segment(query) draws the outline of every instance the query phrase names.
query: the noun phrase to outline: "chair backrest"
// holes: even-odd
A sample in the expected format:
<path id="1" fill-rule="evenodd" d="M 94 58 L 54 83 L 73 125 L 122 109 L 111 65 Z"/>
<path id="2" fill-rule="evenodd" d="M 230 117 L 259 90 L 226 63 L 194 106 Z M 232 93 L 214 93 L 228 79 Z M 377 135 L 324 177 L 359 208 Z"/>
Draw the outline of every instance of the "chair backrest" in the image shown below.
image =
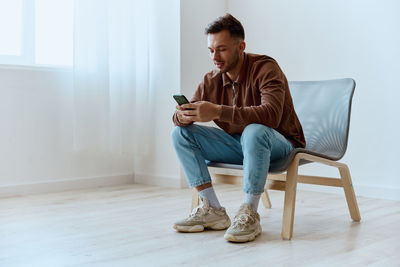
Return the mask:
<path id="1" fill-rule="evenodd" d="M 316 153 L 335 160 L 342 158 L 346 151 L 347 146 L 352 98 L 355 87 L 355 81 L 349 77 L 344 79 L 318 81 L 290 81 L 289 85 L 295 109 L 303 128 L 306 141 L 306 150 Z"/>

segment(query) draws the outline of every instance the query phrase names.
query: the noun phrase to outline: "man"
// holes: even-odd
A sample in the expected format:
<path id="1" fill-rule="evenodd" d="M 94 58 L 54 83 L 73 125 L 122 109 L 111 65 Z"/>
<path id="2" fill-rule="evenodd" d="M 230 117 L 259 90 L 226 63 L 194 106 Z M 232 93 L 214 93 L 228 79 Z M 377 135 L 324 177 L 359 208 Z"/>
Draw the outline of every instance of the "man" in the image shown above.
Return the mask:
<path id="1" fill-rule="evenodd" d="M 270 162 L 286 156 L 296 147 L 306 147 L 302 128 L 294 109 L 286 78 L 275 60 L 268 56 L 245 53 L 244 30 L 240 22 L 229 13 L 208 25 L 206 31 L 210 55 L 217 69 L 206 74 L 197 89 L 189 104 L 177 106 L 172 119 L 176 126 L 171 133 L 173 144 L 190 186 L 198 190 L 201 201 L 201 205 L 194 209 L 189 217 L 174 224 L 175 230 L 183 232 L 198 232 L 208 229 L 220 230 L 227 229 L 224 239 L 234 242 L 245 242 L 253 240 L 261 233 L 260 218 L 257 212 L 260 196 L 264 189 Z M 207 169 L 206 161 L 222 162 L 236 164 L 243 164 L 244 172 L 244 187 L 245 199 L 234 219 L 232 224 L 225 210 L 220 204 L 211 183 L 210 175 Z M 207 122 L 213 120 L 221 129 L 193 124 L 193 122 Z"/>

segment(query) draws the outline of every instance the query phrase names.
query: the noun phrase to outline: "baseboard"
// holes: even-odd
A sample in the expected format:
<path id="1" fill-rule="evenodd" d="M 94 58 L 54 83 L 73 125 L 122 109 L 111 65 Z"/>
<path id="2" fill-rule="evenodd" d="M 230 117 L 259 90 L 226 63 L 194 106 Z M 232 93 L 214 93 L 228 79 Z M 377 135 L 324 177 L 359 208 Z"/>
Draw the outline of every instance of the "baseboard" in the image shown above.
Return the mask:
<path id="1" fill-rule="evenodd" d="M 178 177 L 157 176 L 152 175 L 142 174 L 135 173 L 135 183 L 139 184 L 152 185 L 167 187 L 176 188 L 182 188 L 181 179 Z"/>
<path id="2" fill-rule="evenodd" d="M 400 187 L 383 187 L 379 185 L 354 185 L 354 189 L 356 193 L 356 195 L 364 196 L 365 197 L 383 199 L 400 201 Z"/>
<path id="3" fill-rule="evenodd" d="M 400 201 L 400 188 L 384 187 L 377 185 L 354 184 L 353 186 L 356 196 L 381 199 L 392 200 Z M 298 190 L 311 191 L 329 193 L 340 194 L 344 194 L 343 189 L 334 187 L 304 184 L 298 184 Z"/>
<path id="4" fill-rule="evenodd" d="M 0 186 L 0 198 L 20 196 L 25 195 L 46 193 L 57 192 L 90 188 L 108 186 L 122 185 L 126 184 L 130 184 L 134 183 L 134 174 L 124 174 L 120 175 L 108 176 L 95 177 L 91 177 L 77 178 L 57 180 L 47 181 L 36 183 L 14 185 Z"/>

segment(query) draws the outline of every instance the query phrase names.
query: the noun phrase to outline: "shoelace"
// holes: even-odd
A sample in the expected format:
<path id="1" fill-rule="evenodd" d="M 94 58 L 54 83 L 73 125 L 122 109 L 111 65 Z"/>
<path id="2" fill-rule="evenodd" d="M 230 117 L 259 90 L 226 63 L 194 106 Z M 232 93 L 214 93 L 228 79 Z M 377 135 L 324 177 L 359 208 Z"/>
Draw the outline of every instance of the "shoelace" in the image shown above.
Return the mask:
<path id="1" fill-rule="evenodd" d="M 191 215 L 190 213 L 189 218 L 192 218 L 197 217 L 203 215 L 207 213 L 207 209 L 203 206 L 197 206 L 196 208 L 192 210 Z"/>
<path id="2" fill-rule="evenodd" d="M 241 230 L 245 228 L 248 223 L 248 222 L 253 223 L 254 223 L 254 219 L 248 211 L 244 211 L 243 213 L 239 213 L 234 219 L 234 227 L 239 227 Z"/>

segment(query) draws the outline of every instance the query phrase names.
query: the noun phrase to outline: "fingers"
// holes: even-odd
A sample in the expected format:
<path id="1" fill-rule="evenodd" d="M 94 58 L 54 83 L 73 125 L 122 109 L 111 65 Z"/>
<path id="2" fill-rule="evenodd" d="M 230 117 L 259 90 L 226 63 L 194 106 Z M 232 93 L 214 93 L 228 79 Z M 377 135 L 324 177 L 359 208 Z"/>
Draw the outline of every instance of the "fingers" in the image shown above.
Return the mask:
<path id="1" fill-rule="evenodd" d="M 182 109 L 184 110 L 178 110 L 177 112 L 179 116 L 184 117 L 191 117 L 196 115 L 196 111 L 194 110 L 188 110 Z"/>
<path id="2" fill-rule="evenodd" d="M 182 114 L 186 116 L 193 116 L 197 115 L 197 111 L 195 110 L 186 110 L 188 109 L 181 111 Z"/>
<path id="3" fill-rule="evenodd" d="M 198 105 L 190 103 L 188 104 L 184 104 L 180 106 L 184 109 L 196 109 L 196 106 Z"/>
<path id="4" fill-rule="evenodd" d="M 187 123 L 194 122 L 198 120 L 198 116 L 199 108 L 198 104 L 192 103 L 188 103 L 190 104 L 177 105 L 176 108 L 178 115 L 178 120 L 183 123 Z"/>
<path id="5" fill-rule="evenodd" d="M 179 115 L 178 113 L 178 120 L 182 123 L 187 123 L 194 122 L 193 117 L 190 116 L 186 116 L 180 113 Z"/>
<path id="6" fill-rule="evenodd" d="M 185 104 L 181 105 L 177 105 L 176 107 L 176 110 L 180 111 L 189 110 L 194 110 L 196 109 L 196 105 L 194 104 Z"/>

